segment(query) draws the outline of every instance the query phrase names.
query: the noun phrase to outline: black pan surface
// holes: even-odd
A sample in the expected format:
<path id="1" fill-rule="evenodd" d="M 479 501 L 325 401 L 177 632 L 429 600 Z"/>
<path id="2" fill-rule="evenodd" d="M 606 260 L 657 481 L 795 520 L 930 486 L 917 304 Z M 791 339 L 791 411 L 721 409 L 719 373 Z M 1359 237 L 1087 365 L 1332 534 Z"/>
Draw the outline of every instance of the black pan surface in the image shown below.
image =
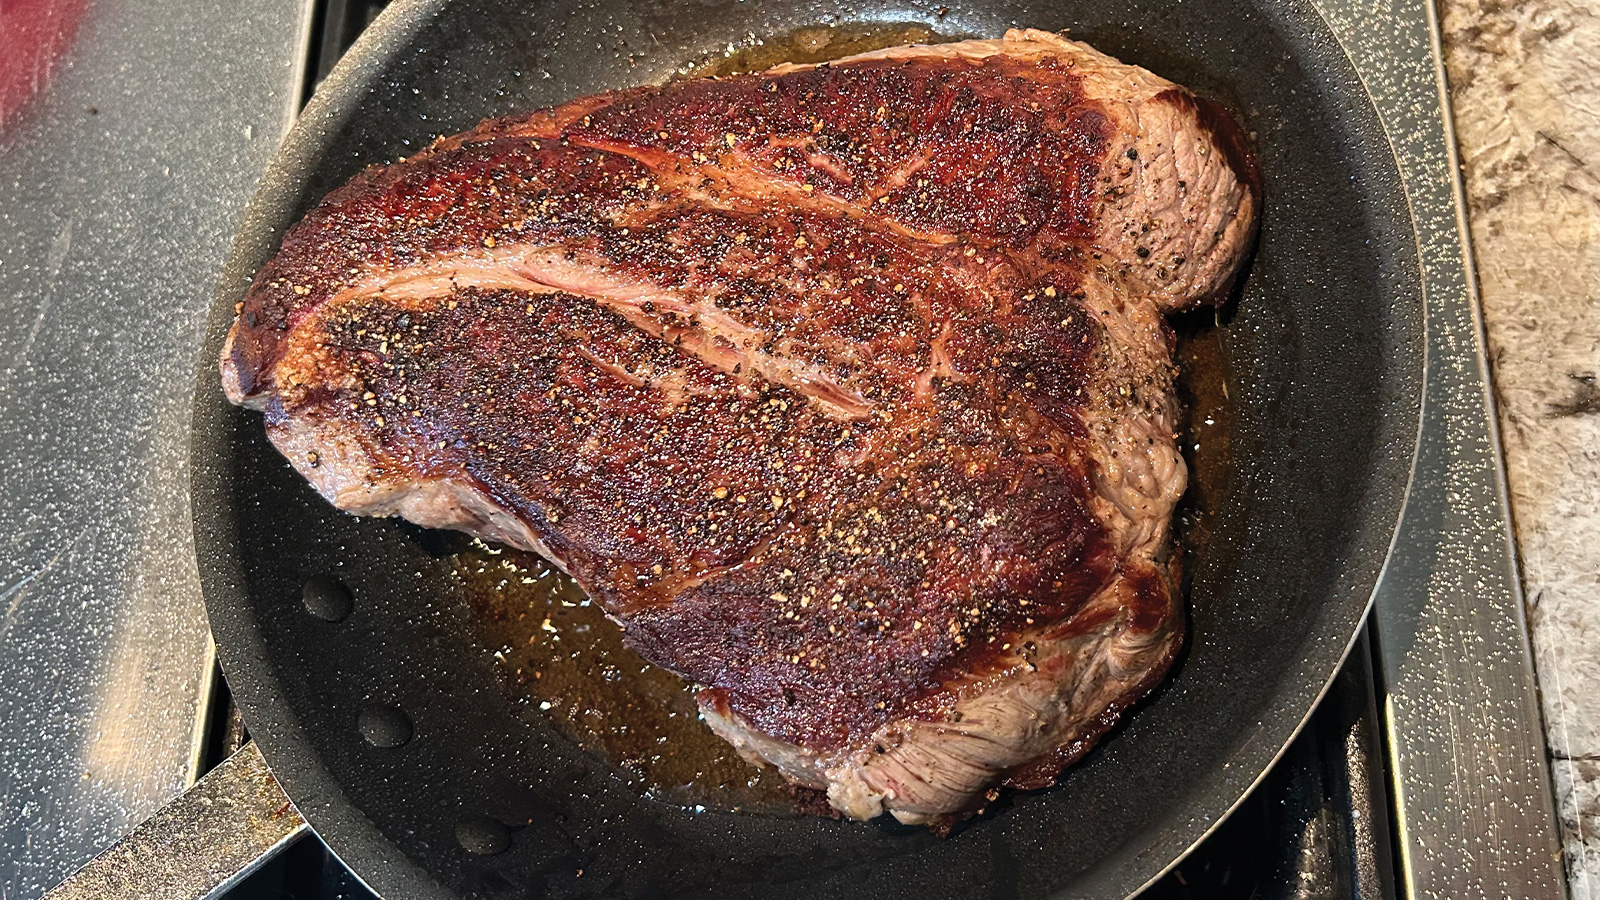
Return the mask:
<path id="1" fill-rule="evenodd" d="M 1401 513 L 1416 437 L 1422 366 L 1422 310 L 1414 238 L 1390 149 L 1356 74 L 1324 23 L 1304 0 L 946 0 L 848 5 L 821 0 L 402 0 L 385 12 L 323 86 L 284 145 L 241 229 L 216 303 L 197 399 L 193 448 L 195 529 L 207 605 L 229 685 L 272 769 L 319 834 L 360 877 L 387 897 L 967 898 L 1125 897 L 1169 867 L 1241 799 L 1291 738 L 1331 678 L 1359 626 Z M 1190 638 L 1173 678 L 1053 789 L 1014 797 L 944 839 L 896 825 L 688 809 L 644 796 L 610 761 L 581 750 L 506 686 L 452 570 L 459 543 L 392 521 L 349 518 L 322 502 L 265 441 L 259 417 L 225 404 L 213 362 L 236 302 L 287 226 L 322 195 L 370 163 L 388 161 L 487 117 L 526 110 L 600 90 L 653 81 L 728 47 L 811 24 L 918 21 L 947 36 L 998 36 L 1014 25 L 1061 30 L 1230 105 L 1253 137 L 1266 185 L 1260 249 L 1219 339 L 1231 367 L 1232 437 L 1227 475 L 1215 483 L 1209 541 L 1189 558 Z"/>

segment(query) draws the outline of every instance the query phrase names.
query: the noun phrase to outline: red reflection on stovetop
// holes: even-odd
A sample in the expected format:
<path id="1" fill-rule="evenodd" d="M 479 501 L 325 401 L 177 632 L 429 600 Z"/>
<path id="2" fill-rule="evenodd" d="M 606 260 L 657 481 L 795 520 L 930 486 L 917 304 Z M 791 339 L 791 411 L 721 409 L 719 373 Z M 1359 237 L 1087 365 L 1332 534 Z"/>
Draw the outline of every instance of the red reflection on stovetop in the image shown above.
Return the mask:
<path id="1" fill-rule="evenodd" d="M 68 50 L 88 0 L 0 0 L 0 130 L 15 119 L 31 98 L 46 87 L 52 70 Z"/>

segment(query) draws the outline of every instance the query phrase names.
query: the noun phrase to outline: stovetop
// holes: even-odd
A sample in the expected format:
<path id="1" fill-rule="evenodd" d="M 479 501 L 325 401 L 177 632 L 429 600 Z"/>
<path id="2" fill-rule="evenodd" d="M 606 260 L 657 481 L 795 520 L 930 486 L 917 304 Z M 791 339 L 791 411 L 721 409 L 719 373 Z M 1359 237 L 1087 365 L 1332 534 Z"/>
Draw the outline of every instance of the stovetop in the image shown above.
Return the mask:
<path id="1" fill-rule="evenodd" d="M 0 312 L 11 313 L 0 338 L 0 494 L 15 502 L 0 517 L 13 560 L 0 568 L 0 641 L 27 640 L 29 650 L 0 657 L 0 681 L 38 690 L 32 708 L 0 696 L 0 897 L 35 896 L 172 792 L 222 759 L 245 738 L 211 662 L 203 662 L 204 630 L 187 572 L 182 474 L 145 462 L 181 456 L 187 396 L 187 348 L 196 346 L 203 295 L 107 316 L 137 274 L 135 297 L 156 297 L 162 277 L 202 284 L 217 261 L 193 255 L 192 246 L 220 243 L 292 112 L 382 6 L 366 0 L 299 0 L 241 8 L 195 1 L 180 9 L 107 0 L 83 20 L 79 58 L 65 60 L 33 120 L 0 132 L 0 230 L 17 236 L 0 250 Z M 1428 298 L 1429 366 L 1423 434 L 1411 499 L 1368 629 L 1306 728 L 1260 784 L 1196 850 L 1143 894 L 1144 898 L 1561 896 L 1548 783 L 1486 386 L 1480 331 L 1465 254 L 1431 5 L 1420 0 L 1325 0 L 1319 2 L 1380 110 L 1399 159 L 1417 229 Z M 230 890 L 228 897 L 372 897 L 314 837 L 296 842 Z M 132 686 L 153 682 L 213 698 L 188 760 L 140 766 L 143 747 L 182 745 L 185 723 L 145 712 L 160 705 Z M 136 388 L 158 367 L 168 387 L 122 395 L 107 387 L 107 412 L 49 413 L 103 365 L 101 345 L 110 345 Z M 174 79 L 159 86 L 186 97 L 185 118 L 166 116 L 151 94 L 119 82 L 119 72 L 211 72 L 212 82 Z M 69 678 L 61 656 L 115 663 L 99 681 Z M 189 141 L 232 150 L 231 169 L 191 162 Z M 186 190 L 235 211 L 207 218 L 171 200 Z M 123 194 L 106 206 L 74 172 L 96 172 Z M 30 139 L 71 144 L 70 158 L 29 153 Z M 123 604 L 109 634 L 101 618 L 113 580 Z M 287 59 L 264 34 L 282 35 L 309 58 Z M 83 621 L 69 601 L 38 610 L 39 595 L 81 600 Z M 56 297 L 72 293 L 94 299 L 74 308 Z M 27 472 L 54 467 L 43 487 Z M 162 58 L 147 68 L 140 46 Z"/>

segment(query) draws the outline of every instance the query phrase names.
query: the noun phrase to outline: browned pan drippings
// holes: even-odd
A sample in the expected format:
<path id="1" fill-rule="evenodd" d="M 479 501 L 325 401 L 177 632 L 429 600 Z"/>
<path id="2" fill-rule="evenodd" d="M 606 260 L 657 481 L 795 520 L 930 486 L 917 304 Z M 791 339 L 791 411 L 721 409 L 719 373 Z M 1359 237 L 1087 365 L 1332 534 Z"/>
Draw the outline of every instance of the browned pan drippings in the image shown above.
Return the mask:
<path id="1" fill-rule="evenodd" d="M 674 804 L 773 813 L 791 812 L 793 799 L 776 771 L 755 769 L 702 722 L 691 692 L 682 679 L 645 661 L 622 643 L 622 630 L 582 593 L 573 580 L 533 554 L 477 544 L 454 559 L 455 569 L 473 608 L 478 641 L 493 653 L 504 677 L 502 684 L 515 701 L 536 708 L 585 751 L 604 758 L 643 792 Z"/>
<path id="2" fill-rule="evenodd" d="M 728 76 L 764 71 L 784 63 L 815 64 L 882 49 L 911 44 L 945 43 L 959 38 L 940 34 L 920 23 L 881 23 L 869 25 L 813 26 L 762 39 L 686 69 L 686 74 L 705 76 Z"/>

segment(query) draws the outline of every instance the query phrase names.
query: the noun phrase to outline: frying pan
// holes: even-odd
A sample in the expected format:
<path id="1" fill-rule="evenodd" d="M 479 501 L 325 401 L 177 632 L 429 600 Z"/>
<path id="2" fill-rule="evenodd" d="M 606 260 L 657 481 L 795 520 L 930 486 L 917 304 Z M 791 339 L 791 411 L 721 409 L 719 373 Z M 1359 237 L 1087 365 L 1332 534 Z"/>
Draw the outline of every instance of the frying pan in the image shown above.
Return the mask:
<path id="1" fill-rule="evenodd" d="M 1351 65 L 1313 6 L 1301 0 L 945 0 L 848 4 L 819 0 L 400 0 L 377 20 L 316 94 L 271 167 L 237 237 L 215 306 L 193 423 L 193 514 L 206 603 L 227 680 L 266 761 L 316 832 L 358 876 L 386 897 L 1124 898 L 1169 868 L 1240 801 L 1293 736 L 1334 674 L 1362 621 L 1403 506 L 1418 429 L 1423 323 L 1415 240 L 1391 150 Z M 1233 415 L 1225 473 L 1210 484 L 1209 540 L 1187 559 L 1190 637 L 1172 678 L 1052 789 L 1014 796 L 946 838 L 891 824 L 686 808 L 645 795 L 609 760 L 584 751 L 508 689 L 452 571 L 454 542 L 396 521 L 346 517 L 318 498 L 265 441 L 259 417 L 226 405 L 213 364 L 235 304 L 284 231 L 317 199 L 371 162 L 388 161 L 485 118 L 544 106 L 590 92 L 658 80 L 725 48 L 812 24 L 921 21 L 945 36 L 998 36 L 1014 24 L 1061 30 L 1217 99 L 1237 112 L 1258 151 L 1266 196 L 1259 248 L 1230 318 L 1218 327 Z"/>

